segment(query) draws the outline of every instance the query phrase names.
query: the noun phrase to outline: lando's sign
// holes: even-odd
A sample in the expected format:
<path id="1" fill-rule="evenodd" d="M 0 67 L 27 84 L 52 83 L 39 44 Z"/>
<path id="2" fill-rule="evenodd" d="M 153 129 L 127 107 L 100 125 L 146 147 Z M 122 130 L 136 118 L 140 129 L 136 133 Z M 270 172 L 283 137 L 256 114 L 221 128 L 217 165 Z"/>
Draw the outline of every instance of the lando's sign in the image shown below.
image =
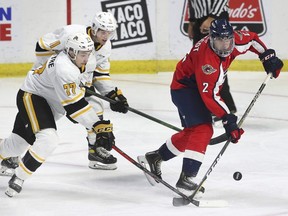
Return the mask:
<path id="1" fill-rule="evenodd" d="M 250 0 L 242 1 L 234 0 L 230 0 L 229 3 L 230 10 L 229 13 L 229 18 L 231 23 L 236 30 L 247 30 L 255 32 L 260 36 L 263 36 L 266 32 L 266 24 L 265 19 L 264 12 L 261 0 Z"/>
<path id="2" fill-rule="evenodd" d="M 267 32 L 265 19 L 264 12 L 261 0 L 241 0 L 243 1 L 235 0 L 229 0 L 229 6 L 230 10 L 229 13 L 229 17 L 231 24 L 235 30 L 247 30 L 255 32 L 260 36 L 262 36 Z M 185 0 L 182 16 L 181 23 L 181 32 L 186 36 L 188 35 L 187 31 L 189 22 L 188 1 L 190 0 Z"/>
<path id="3" fill-rule="evenodd" d="M 116 48 L 128 46 L 152 42 L 152 37 L 151 30 L 148 13 L 147 9 L 146 0 L 111 0 L 102 2 L 101 1 L 102 11 L 108 11 L 112 13 L 117 21 L 118 27 L 116 30 L 116 37 L 111 41 L 113 48 Z"/>

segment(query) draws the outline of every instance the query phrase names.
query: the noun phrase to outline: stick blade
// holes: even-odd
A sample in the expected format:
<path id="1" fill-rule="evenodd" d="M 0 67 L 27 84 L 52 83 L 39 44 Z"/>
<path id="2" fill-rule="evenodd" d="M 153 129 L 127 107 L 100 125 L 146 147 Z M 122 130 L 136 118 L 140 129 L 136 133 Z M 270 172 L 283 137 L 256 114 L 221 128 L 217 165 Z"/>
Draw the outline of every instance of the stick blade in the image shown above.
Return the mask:
<path id="1" fill-rule="evenodd" d="M 190 204 L 190 201 L 181 197 L 174 197 L 172 202 L 173 206 L 177 207 L 181 206 L 185 206 Z"/>
<path id="2" fill-rule="evenodd" d="M 173 206 L 177 207 L 181 206 L 185 206 L 191 203 L 198 207 L 207 208 L 223 208 L 229 206 L 228 202 L 225 200 L 200 200 L 202 201 L 194 200 L 190 201 L 181 197 L 174 197 L 173 200 Z"/>

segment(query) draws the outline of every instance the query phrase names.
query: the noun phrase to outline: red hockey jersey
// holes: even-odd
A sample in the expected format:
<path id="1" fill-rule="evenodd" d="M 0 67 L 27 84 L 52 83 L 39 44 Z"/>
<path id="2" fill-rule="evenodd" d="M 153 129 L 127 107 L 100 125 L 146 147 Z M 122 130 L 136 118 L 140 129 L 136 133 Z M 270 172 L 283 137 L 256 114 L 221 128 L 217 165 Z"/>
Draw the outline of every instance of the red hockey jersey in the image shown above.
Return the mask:
<path id="1" fill-rule="evenodd" d="M 234 31 L 235 45 L 233 52 L 226 58 L 219 57 L 211 48 L 209 44 L 209 36 L 207 36 L 198 42 L 184 58 L 180 61 L 178 63 L 176 67 L 171 85 L 171 89 L 175 90 L 183 88 L 191 88 L 191 91 L 198 90 L 207 108 L 215 115 L 220 118 L 229 113 L 229 109 L 221 98 L 219 92 L 226 77 L 226 73 L 231 63 L 237 56 L 245 53 L 249 50 L 257 54 L 258 55 L 267 49 L 264 43 L 261 41 L 256 33 L 247 31 Z"/>

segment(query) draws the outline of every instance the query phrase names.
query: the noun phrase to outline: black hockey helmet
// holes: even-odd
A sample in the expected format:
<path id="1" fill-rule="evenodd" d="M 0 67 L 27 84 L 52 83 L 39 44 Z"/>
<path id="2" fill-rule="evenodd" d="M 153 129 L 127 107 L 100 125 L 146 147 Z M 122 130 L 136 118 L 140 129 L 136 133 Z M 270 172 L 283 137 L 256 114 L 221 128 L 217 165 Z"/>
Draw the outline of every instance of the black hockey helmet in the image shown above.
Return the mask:
<path id="1" fill-rule="evenodd" d="M 231 54 L 233 50 L 235 45 L 233 28 L 229 22 L 227 20 L 223 19 L 218 19 L 220 20 L 216 20 L 212 21 L 210 28 L 210 43 L 211 47 L 216 54 L 221 57 L 226 57 Z"/>

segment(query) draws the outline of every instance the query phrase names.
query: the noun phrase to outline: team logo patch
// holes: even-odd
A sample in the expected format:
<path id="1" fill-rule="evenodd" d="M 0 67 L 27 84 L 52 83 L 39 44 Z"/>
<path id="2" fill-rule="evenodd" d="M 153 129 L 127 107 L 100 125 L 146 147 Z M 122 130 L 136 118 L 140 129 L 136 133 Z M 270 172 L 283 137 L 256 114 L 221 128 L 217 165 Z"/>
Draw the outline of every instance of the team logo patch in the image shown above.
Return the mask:
<path id="1" fill-rule="evenodd" d="M 218 70 L 214 69 L 211 65 L 205 64 L 207 65 L 202 66 L 202 70 L 204 74 L 209 75 L 217 71 Z"/>

